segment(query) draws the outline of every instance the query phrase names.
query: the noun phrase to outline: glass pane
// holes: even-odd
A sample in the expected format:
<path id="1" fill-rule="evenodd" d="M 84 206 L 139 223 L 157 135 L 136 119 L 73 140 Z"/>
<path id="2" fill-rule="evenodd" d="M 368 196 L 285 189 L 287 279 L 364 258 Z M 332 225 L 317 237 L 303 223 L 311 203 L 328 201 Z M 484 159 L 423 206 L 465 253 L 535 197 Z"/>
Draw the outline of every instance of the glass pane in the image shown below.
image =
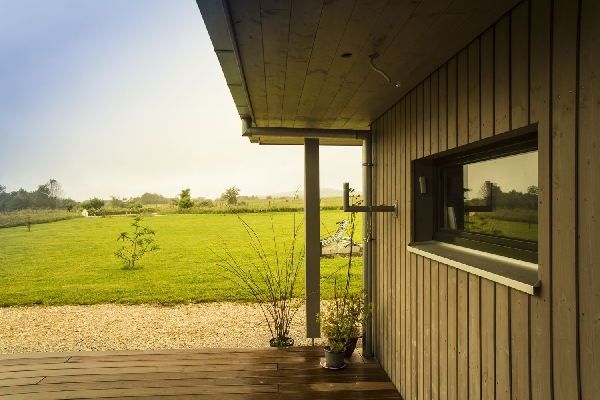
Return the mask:
<path id="1" fill-rule="evenodd" d="M 538 235 L 537 217 L 538 197 L 537 193 L 538 189 L 537 151 L 514 155 L 461 165 L 445 169 L 443 175 L 445 191 L 444 206 L 444 227 L 454 229 L 503 237 L 523 239 L 537 241 Z"/>

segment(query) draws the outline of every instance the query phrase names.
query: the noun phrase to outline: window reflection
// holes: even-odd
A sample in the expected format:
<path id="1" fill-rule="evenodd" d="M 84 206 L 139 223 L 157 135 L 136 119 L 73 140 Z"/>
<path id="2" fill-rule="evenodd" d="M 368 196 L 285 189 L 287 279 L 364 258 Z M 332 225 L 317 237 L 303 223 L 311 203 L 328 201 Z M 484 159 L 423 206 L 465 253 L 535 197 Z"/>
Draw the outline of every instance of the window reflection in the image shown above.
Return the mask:
<path id="1" fill-rule="evenodd" d="M 537 151 L 524 153 L 454 166 L 443 169 L 444 196 L 443 201 L 443 227 L 450 229 L 496 236 L 537 241 L 538 235 L 537 217 L 538 197 L 538 188 Z"/>

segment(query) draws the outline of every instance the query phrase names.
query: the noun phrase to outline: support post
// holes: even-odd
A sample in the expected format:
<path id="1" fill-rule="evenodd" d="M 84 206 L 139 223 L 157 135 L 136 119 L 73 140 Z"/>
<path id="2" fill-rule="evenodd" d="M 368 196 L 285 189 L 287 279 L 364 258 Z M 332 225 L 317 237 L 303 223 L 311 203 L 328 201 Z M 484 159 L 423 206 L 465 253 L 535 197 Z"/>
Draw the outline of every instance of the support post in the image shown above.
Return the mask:
<path id="1" fill-rule="evenodd" d="M 363 288 L 367 295 L 366 299 L 367 303 L 373 302 L 372 269 L 372 245 L 370 224 L 372 216 L 371 212 L 367 211 L 363 213 Z M 370 135 L 363 141 L 363 189 L 365 204 L 369 209 L 372 205 L 372 139 Z M 365 327 L 362 344 L 363 356 L 368 357 L 373 357 L 373 324 L 372 317 L 369 317 Z"/>
<path id="2" fill-rule="evenodd" d="M 306 294 L 306 332 L 307 338 L 320 338 L 320 325 L 316 320 L 316 315 L 320 310 L 320 193 L 319 170 L 319 139 L 305 139 L 304 143 L 305 155 L 304 199 L 305 205 L 305 258 L 306 280 L 305 286 Z"/>

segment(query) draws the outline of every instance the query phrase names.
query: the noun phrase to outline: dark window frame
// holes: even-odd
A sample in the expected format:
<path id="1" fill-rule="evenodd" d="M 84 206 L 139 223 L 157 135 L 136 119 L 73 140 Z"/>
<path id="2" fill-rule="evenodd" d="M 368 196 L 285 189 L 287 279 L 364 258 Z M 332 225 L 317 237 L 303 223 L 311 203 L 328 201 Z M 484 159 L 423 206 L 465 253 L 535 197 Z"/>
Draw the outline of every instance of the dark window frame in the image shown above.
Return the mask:
<path id="1" fill-rule="evenodd" d="M 444 168 L 524 153 L 538 149 L 537 138 L 537 124 L 479 141 L 438 154 L 413 161 L 413 200 L 415 207 L 413 215 L 413 241 L 417 242 L 429 240 L 433 240 L 529 262 L 538 264 L 538 246 L 537 241 L 509 238 L 487 234 L 444 228 L 442 222 L 444 214 L 443 207 L 443 194 L 444 188 L 442 174 Z M 427 193 L 421 193 L 420 177 L 425 177 L 425 181 L 430 183 Z"/>

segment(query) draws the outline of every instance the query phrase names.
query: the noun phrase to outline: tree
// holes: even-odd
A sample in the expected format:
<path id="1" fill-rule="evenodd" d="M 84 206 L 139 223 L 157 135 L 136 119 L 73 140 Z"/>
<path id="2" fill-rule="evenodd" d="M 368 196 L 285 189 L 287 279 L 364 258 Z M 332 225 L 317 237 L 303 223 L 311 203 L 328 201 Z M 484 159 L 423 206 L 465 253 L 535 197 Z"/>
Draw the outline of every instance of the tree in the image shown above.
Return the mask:
<path id="1" fill-rule="evenodd" d="M 56 207 L 58 200 L 64 196 L 64 192 L 60 183 L 54 179 L 50 179 L 48 183 L 46 184 L 48 188 L 49 194 L 49 196 L 53 204 L 53 207 Z"/>
<path id="2" fill-rule="evenodd" d="M 229 188 L 224 192 L 223 192 L 221 196 L 221 200 L 225 201 L 229 204 L 237 204 L 237 197 L 240 193 L 240 189 L 236 186 L 233 186 Z"/>
<path id="3" fill-rule="evenodd" d="M 155 235 L 155 231 L 148 227 L 144 227 L 140 225 L 142 219 L 140 216 L 136 216 L 131 226 L 135 228 L 133 233 L 122 232 L 119 236 L 117 241 L 129 242 L 129 246 L 124 246 L 114 253 L 116 257 L 121 258 L 125 264 L 122 269 L 135 269 L 135 265 L 136 261 L 142 258 L 145 253 L 160 249 L 154 242 L 154 240 L 151 236 Z"/>
<path id="4" fill-rule="evenodd" d="M 156 204 L 167 204 L 170 200 L 161 195 L 156 193 L 150 193 L 146 192 L 140 197 L 139 202 L 144 205 Z"/>
<path id="5" fill-rule="evenodd" d="M 105 204 L 104 200 L 103 200 L 96 198 L 92 198 L 92 199 L 85 201 L 81 204 L 84 209 L 91 210 L 98 210 L 104 206 Z"/>
<path id="6" fill-rule="evenodd" d="M 113 208 L 123 208 L 127 205 L 125 203 L 126 199 L 125 198 L 121 199 L 119 197 L 110 195 L 112 196 L 109 197 L 111 198 L 110 203 Z"/>
<path id="7" fill-rule="evenodd" d="M 191 199 L 190 190 L 188 187 L 187 189 L 183 189 L 180 194 L 178 205 L 180 209 L 184 209 L 191 208 L 194 204 L 192 200 Z"/>

